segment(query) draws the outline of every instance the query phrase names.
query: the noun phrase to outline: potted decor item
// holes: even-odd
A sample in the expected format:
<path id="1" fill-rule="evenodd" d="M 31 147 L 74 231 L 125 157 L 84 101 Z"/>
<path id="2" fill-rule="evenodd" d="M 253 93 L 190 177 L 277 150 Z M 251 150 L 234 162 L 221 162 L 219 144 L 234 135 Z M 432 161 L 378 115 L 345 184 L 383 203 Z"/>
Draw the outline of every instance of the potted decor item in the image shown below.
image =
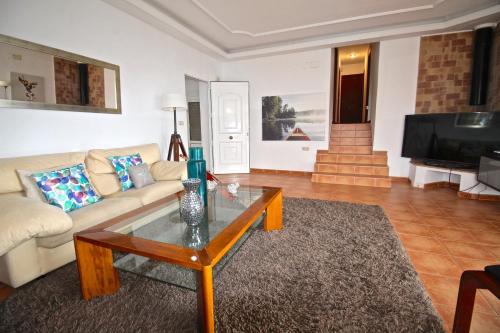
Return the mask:
<path id="1" fill-rule="evenodd" d="M 188 178 L 196 178 L 200 180 L 198 191 L 202 198 L 204 207 L 207 205 L 207 181 L 206 162 L 203 158 L 203 147 L 189 147 L 189 159 L 187 164 L 188 174 Z"/>
<path id="2" fill-rule="evenodd" d="M 180 208 L 181 217 L 187 225 L 192 226 L 196 226 L 202 221 L 204 213 L 204 207 L 202 199 L 198 192 L 198 189 L 200 185 L 200 179 L 194 178 L 189 178 L 181 182 L 185 189 L 185 193 L 181 199 L 181 210 Z"/>
<path id="3" fill-rule="evenodd" d="M 202 243 L 202 239 L 201 235 L 200 228 L 199 226 L 192 226 L 188 225 L 184 233 L 183 238 L 183 244 L 187 247 L 194 248 L 196 249 L 200 247 Z"/>
<path id="4" fill-rule="evenodd" d="M 200 224 L 195 226 L 186 226 L 183 236 L 183 244 L 184 246 L 196 249 L 201 249 L 209 242 L 209 238 L 208 221 L 204 218 Z"/>

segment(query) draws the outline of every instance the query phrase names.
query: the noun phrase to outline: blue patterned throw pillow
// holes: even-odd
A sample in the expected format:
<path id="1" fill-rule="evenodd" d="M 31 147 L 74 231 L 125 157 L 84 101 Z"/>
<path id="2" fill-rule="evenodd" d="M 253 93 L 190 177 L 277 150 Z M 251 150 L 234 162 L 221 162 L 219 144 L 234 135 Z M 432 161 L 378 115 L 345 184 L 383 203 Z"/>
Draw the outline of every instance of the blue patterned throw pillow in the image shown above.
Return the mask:
<path id="1" fill-rule="evenodd" d="M 102 199 L 96 192 L 90 183 L 85 173 L 83 164 L 77 165 L 52 171 L 36 173 L 32 174 L 31 176 L 47 200 L 49 204 L 62 208 L 66 213 L 97 202 Z"/>
<path id="2" fill-rule="evenodd" d="M 136 154 L 123 156 L 112 156 L 108 157 L 114 167 L 119 179 L 121 186 L 121 190 L 125 191 L 133 187 L 133 183 L 130 178 L 128 171 L 128 168 L 132 166 L 139 165 L 143 163 L 139 153 Z"/>

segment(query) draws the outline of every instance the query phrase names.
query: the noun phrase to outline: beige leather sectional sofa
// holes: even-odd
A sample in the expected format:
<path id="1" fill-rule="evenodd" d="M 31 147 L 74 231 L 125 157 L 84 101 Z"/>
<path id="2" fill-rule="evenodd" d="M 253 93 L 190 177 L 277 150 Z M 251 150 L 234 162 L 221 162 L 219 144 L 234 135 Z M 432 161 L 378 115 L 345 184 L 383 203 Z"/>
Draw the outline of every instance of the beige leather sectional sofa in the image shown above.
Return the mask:
<path id="1" fill-rule="evenodd" d="M 75 259 L 74 247 L 72 238 L 74 233 L 152 202 L 183 189 L 181 179 L 187 178 L 187 170 L 185 162 L 161 162 L 162 168 L 160 178 L 170 180 L 157 180 L 154 184 L 138 189 L 133 188 L 121 193 L 119 182 L 112 165 L 108 160 L 108 156 L 126 155 L 139 153 L 144 163 L 152 166 L 161 160 L 160 148 L 156 143 L 138 146 L 113 149 L 96 149 L 86 152 L 76 152 L 25 157 L 0 159 L 0 281 L 13 287 L 20 286 Z M 24 191 L 16 170 L 38 170 L 62 166 L 72 165 L 84 162 L 91 182 L 100 195 L 104 197 L 102 201 L 65 214 L 60 208 L 25 196 Z"/>

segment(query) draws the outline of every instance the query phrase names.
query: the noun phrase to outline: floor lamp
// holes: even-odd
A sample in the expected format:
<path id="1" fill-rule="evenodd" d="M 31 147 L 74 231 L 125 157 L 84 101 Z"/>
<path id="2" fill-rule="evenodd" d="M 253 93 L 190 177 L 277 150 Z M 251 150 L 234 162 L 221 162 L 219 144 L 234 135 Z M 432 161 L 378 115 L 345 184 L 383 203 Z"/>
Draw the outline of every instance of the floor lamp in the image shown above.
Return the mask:
<path id="1" fill-rule="evenodd" d="M 174 114 L 174 133 L 171 135 L 167 159 L 171 161 L 172 153 L 173 152 L 173 161 L 179 161 L 179 148 L 181 151 L 183 156 L 187 159 L 187 154 L 185 149 L 180 135 L 177 131 L 177 119 L 176 112 L 177 108 L 187 109 L 187 104 L 185 96 L 181 94 L 167 94 L 163 97 L 162 106 L 162 110 L 173 110 Z"/>

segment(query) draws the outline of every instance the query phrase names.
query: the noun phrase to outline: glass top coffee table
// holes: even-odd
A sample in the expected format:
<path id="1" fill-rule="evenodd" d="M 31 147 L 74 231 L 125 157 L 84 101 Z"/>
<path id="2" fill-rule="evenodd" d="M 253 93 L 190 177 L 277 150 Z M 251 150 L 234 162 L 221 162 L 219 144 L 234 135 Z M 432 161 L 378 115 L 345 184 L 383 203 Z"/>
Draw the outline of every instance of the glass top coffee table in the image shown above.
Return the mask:
<path id="1" fill-rule="evenodd" d="M 282 228 L 282 193 L 280 188 L 240 186 L 236 197 L 225 191 L 225 186 L 220 186 L 219 190 L 210 193 L 203 221 L 196 227 L 188 227 L 180 218 L 180 202 L 183 192 L 179 192 L 80 232 L 74 235 L 76 254 L 83 298 L 90 301 L 93 297 L 111 294 L 117 291 L 120 286 L 117 268 L 194 290 L 198 292 L 198 310 L 200 327 L 207 332 L 214 332 L 213 285 L 213 278 L 230 258 L 242 245 L 261 222 L 265 231 L 278 230 Z M 118 260 L 113 260 L 113 250 L 121 252 L 122 256 Z"/>

